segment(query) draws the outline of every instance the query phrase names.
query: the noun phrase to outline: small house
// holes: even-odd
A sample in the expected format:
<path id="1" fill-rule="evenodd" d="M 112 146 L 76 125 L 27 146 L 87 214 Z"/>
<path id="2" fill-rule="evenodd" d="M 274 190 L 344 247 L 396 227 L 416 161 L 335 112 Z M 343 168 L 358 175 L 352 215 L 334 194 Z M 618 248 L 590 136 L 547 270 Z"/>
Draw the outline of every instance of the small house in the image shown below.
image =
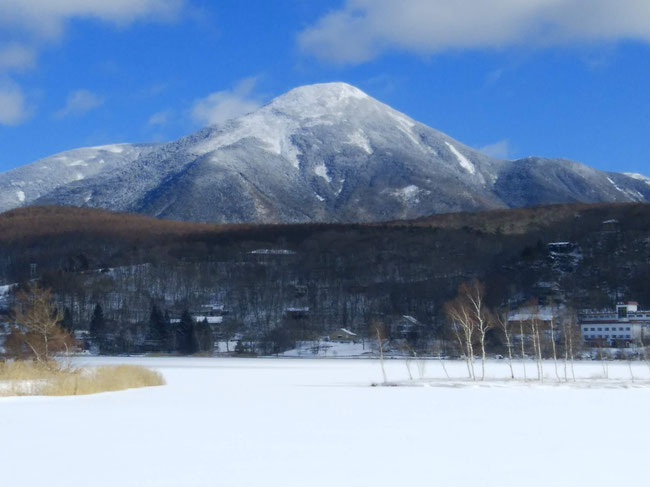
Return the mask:
<path id="1" fill-rule="evenodd" d="M 358 335 L 355 333 L 345 328 L 340 328 L 329 335 L 329 340 L 339 342 L 350 342 L 355 343 L 358 339 Z"/>

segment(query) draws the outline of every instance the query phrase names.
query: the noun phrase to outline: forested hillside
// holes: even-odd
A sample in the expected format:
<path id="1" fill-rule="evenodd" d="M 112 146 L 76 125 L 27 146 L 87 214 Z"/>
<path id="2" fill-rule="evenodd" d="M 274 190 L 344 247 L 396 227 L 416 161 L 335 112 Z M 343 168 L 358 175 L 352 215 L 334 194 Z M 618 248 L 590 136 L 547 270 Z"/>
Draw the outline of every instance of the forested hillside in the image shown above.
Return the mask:
<path id="1" fill-rule="evenodd" d="M 74 328 L 87 329 L 97 304 L 101 306 L 106 320 L 133 345 L 142 340 L 154 306 L 173 318 L 205 304 L 224 305 L 224 324 L 230 331 L 259 337 L 282 328 L 294 338 L 308 339 L 342 327 L 365 334 L 372 319 L 395 323 L 404 315 L 415 317 L 431 335 L 439 333 L 444 320 L 442 304 L 454 296 L 459 283 L 476 277 L 486 283 L 489 306 L 516 305 L 530 298 L 560 301 L 577 308 L 610 306 L 619 299 L 634 299 L 650 305 L 650 204 L 579 204 L 488 212 L 440 215 L 425 219 L 380 224 L 214 225 L 176 222 L 96 210 L 62 207 L 29 207 L 0 214 L 0 285 L 24 282 L 34 277 L 53 289 Z"/>

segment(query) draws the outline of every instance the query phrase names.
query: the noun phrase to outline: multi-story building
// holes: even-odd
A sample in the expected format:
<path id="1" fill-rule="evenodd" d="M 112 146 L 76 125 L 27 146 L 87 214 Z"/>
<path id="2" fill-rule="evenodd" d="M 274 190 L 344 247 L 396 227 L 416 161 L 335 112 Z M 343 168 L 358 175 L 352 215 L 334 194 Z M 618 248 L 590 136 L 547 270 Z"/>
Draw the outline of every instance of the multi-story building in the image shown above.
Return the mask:
<path id="1" fill-rule="evenodd" d="M 579 322 L 584 343 L 589 346 L 628 347 L 634 343 L 639 343 L 646 339 L 650 339 L 650 311 L 639 310 L 637 302 L 631 301 L 624 303 L 620 303 L 616 306 L 616 310 L 584 310 L 579 313 Z"/>

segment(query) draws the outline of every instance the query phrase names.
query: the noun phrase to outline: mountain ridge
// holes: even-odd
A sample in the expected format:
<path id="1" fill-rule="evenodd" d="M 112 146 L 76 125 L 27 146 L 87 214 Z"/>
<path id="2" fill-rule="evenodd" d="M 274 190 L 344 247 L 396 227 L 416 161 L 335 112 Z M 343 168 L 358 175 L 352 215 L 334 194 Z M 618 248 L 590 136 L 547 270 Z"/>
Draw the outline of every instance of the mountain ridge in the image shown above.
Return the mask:
<path id="1" fill-rule="evenodd" d="M 251 113 L 202 130 L 166 144 L 120 144 L 63 152 L 0 175 L 0 211 L 32 204 L 60 204 L 141 213 L 162 218 L 223 223 L 245 222 L 272 223 L 379 221 L 421 217 L 437 213 L 518 207 L 565 202 L 603 202 L 650 201 L 650 180 L 644 176 L 599 171 L 574 161 L 533 157 L 510 161 L 489 157 L 401 113 L 346 83 L 326 83 L 295 88 Z"/>

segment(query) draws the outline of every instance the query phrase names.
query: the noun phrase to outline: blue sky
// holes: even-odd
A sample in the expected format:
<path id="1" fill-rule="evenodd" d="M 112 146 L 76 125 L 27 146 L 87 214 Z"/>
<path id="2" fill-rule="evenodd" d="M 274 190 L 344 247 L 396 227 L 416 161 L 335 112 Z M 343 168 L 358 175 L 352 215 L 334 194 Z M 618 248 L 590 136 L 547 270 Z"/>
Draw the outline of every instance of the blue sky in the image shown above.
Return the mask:
<path id="1" fill-rule="evenodd" d="M 531 155 L 571 158 L 605 170 L 650 173 L 650 2 L 643 0 L 491 0 L 245 0 L 0 0 L 0 172 L 54 153 L 76 147 L 121 142 L 167 141 L 183 136 L 207 124 L 245 113 L 294 87 L 317 82 L 340 81 L 351 83 L 391 106 L 467 144 L 500 157 L 516 158 Z"/>

